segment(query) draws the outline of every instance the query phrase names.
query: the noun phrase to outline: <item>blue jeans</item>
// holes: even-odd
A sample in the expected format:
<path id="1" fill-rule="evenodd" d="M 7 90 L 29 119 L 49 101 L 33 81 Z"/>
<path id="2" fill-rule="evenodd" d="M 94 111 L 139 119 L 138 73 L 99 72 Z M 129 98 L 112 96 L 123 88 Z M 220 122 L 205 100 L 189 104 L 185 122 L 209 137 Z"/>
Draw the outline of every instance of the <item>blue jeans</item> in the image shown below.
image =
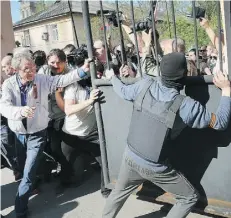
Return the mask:
<path id="1" fill-rule="evenodd" d="M 18 190 L 15 201 L 15 209 L 17 217 L 24 216 L 27 212 L 27 207 L 32 188 L 36 178 L 36 173 L 39 163 L 40 158 L 42 155 L 43 150 L 46 143 L 46 130 L 42 130 L 42 131 L 32 134 L 25 134 L 27 135 L 17 134 L 16 136 L 17 140 L 16 143 L 16 147 L 18 143 L 19 144 L 24 145 L 27 149 L 27 154 L 23 175 L 23 177 L 20 184 L 19 185 Z"/>

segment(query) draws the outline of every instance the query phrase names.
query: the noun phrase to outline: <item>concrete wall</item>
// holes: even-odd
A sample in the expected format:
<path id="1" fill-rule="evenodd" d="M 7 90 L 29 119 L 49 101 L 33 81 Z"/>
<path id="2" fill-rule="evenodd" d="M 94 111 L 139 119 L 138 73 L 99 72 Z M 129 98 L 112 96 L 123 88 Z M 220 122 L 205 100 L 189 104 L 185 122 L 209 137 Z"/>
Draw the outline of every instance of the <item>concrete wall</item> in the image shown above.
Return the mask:
<path id="1" fill-rule="evenodd" d="M 11 14 L 10 1 L 0 1 L 1 9 L 1 58 L 7 54 L 7 53 L 12 52 L 12 51 L 15 46 L 14 36 L 12 22 Z"/>

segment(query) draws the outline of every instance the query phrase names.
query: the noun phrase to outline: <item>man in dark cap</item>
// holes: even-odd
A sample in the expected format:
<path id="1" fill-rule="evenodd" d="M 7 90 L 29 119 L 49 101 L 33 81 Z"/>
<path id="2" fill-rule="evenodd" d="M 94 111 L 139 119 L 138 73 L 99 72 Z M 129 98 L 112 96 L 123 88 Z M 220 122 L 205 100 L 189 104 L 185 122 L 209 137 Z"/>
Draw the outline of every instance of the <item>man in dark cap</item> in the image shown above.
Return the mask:
<path id="1" fill-rule="evenodd" d="M 184 218 L 188 215 L 199 198 L 199 194 L 184 176 L 170 165 L 166 163 L 168 146 L 171 145 L 171 139 L 177 136 L 186 125 L 192 128 L 205 128 L 209 127 L 218 130 L 222 130 L 227 128 L 231 113 L 230 82 L 227 76 L 221 72 L 214 76 L 214 84 L 223 91 L 219 107 L 215 113 L 210 113 L 203 105 L 189 97 L 180 95 L 180 90 L 183 89 L 182 80 L 185 76 L 187 72 L 187 64 L 183 53 L 171 53 L 164 56 L 160 64 L 161 76 L 156 79 L 146 76 L 141 80 L 131 85 L 125 85 L 115 76 L 109 73 L 105 74 L 111 79 L 114 90 L 121 97 L 134 103 L 133 110 L 127 143 L 128 145 L 125 150 L 117 182 L 115 188 L 111 193 L 106 203 L 103 213 L 103 218 L 114 218 L 118 213 L 129 196 L 140 184 L 147 180 L 158 186 L 164 190 L 177 196 L 177 201 L 168 214 L 166 218 Z"/>

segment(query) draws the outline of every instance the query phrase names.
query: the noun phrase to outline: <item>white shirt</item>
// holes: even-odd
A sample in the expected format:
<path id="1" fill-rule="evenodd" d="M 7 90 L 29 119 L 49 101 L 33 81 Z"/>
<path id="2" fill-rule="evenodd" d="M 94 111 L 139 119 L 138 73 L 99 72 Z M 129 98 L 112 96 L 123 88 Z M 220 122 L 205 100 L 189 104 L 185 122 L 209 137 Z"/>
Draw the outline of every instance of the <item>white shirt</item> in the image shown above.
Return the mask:
<path id="1" fill-rule="evenodd" d="M 89 106 L 78 112 L 74 114 L 65 117 L 64 125 L 62 130 L 66 133 L 71 135 L 82 136 L 86 136 L 90 134 L 92 132 L 97 129 L 96 119 L 95 115 L 94 108 L 91 104 Z M 81 85 L 76 82 L 69 86 L 65 88 L 64 99 L 73 100 L 75 101 L 75 104 L 77 104 L 89 99 L 90 95 L 89 91 L 87 88 L 83 88 Z"/>

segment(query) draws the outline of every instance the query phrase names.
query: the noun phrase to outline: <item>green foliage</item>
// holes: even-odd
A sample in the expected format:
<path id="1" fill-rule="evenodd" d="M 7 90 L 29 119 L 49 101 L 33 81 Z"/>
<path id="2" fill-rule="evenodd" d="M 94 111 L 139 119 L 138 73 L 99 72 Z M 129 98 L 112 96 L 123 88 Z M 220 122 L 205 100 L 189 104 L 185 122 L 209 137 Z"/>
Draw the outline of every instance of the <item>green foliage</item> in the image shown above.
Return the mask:
<path id="1" fill-rule="evenodd" d="M 193 19 L 186 16 L 191 13 L 192 9 L 192 3 L 188 1 L 179 1 L 174 1 L 175 12 L 177 32 L 177 36 L 183 38 L 186 42 L 186 48 L 187 50 L 196 45 L 195 41 L 194 28 L 195 28 Z M 166 2 L 161 2 L 158 7 L 164 11 L 165 11 L 162 24 L 158 24 L 157 27 L 160 34 L 160 39 L 165 39 L 174 37 L 173 25 L 171 12 L 170 3 L 167 4 L 169 14 L 169 18 L 167 15 Z M 203 7 L 206 11 L 206 17 L 209 21 L 210 25 L 216 33 L 217 25 L 217 1 L 204 1 L 197 1 L 195 6 Z M 148 16 L 150 8 L 150 3 L 147 1 L 135 1 L 134 4 L 134 8 L 135 18 L 136 22 L 140 20 L 144 20 Z M 103 26 L 102 25 L 100 17 L 95 17 L 91 19 L 93 38 L 96 39 L 103 39 L 103 31 L 99 28 Z M 199 25 L 199 21 L 197 19 L 198 42 L 198 46 L 206 45 L 210 43 L 210 41 L 204 29 Z M 119 1 L 119 9 L 131 19 L 130 8 L 130 3 L 125 1 Z M 119 43 L 119 33 L 118 28 L 113 27 L 111 33 L 112 37 L 112 41 L 114 44 Z M 125 44 L 129 41 L 128 36 L 124 33 Z M 111 7 L 115 9 L 115 5 L 111 3 Z M 169 19 L 170 28 L 168 24 L 168 19 Z"/>
<path id="2" fill-rule="evenodd" d="M 189 48 L 195 47 L 196 44 L 194 30 L 194 23 L 192 19 L 189 19 L 186 17 L 181 16 L 176 18 L 176 26 L 177 36 L 185 40 L 186 44 L 186 50 L 191 49 Z M 198 38 L 197 36 L 198 42 L 198 46 L 206 45 L 209 44 L 209 39 L 204 29 L 202 29 L 199 25 L 197 20 L 197 32 Z M 160 39 L 165 39 L 170 38 L 170 36 L 169 27 L 167 21 L 164 21 L 164 23 L 160 25 L 158 29 L 160 33 Z M 173 25 L 171 25 L 170 28 L 171 34 L 171 38 L 175 37 L 174 36 Z"/>

